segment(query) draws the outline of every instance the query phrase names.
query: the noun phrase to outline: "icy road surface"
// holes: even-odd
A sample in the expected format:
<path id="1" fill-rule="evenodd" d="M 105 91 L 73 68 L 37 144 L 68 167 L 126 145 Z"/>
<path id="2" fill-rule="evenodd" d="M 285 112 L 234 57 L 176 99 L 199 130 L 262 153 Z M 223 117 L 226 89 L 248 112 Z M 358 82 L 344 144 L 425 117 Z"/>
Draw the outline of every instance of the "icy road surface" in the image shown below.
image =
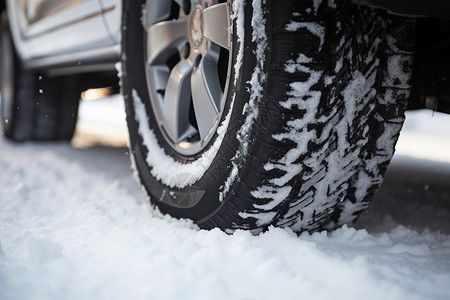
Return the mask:
<path id="1" fill-rule="evenodd" d="M 287 230 L 273 228 L 257 237 L 241 231 L 229 236 L 218 230 L 204 231 L 189 222 L 162 217 L 152 209 L 132 177 L 127 149 L 98 146 L 78 149 L 62 144 L 34 144 L 14 145 L 0 138 L 0 299 L 254 299 L 450 299 L 450 186 L 450 165 L 443 162 L 427 163 L 407 157 L 396 157 L 386 183 L 368 211 L 357 224 L 357 229 L 345 227 L 330 233 L 303 234 L 299 237 Z"/>

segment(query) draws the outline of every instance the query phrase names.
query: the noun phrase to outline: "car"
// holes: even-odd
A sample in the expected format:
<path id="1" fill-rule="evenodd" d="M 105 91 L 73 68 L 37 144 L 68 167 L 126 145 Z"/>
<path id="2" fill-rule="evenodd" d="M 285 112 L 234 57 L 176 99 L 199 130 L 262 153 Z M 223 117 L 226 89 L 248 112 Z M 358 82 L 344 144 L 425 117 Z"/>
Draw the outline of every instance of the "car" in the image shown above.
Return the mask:
<path id="1" fill-rule="evenodd" d="M 189 218 L 205 230 L 218 227 L 227 232 L 245 228 L 256 234 L 272 226 L 288 227 L 297 232 L 327 229 L 353 222 L 367 206 L 381 184 L 402 126 L 406 109 L 428 108 L 450 113 L 450 1 L 320 0 L 70 0 L 2 0 L 1 5 L 1 108 L 4 137 L 14 141 L 41 141 L 70 140 L 75 128 L 80 93 L 88 89 L 104 87 L 121 90 L 125 103 L 132 161 L 137 176 L 152 204 L 163 213 L 179 218 Z"/>

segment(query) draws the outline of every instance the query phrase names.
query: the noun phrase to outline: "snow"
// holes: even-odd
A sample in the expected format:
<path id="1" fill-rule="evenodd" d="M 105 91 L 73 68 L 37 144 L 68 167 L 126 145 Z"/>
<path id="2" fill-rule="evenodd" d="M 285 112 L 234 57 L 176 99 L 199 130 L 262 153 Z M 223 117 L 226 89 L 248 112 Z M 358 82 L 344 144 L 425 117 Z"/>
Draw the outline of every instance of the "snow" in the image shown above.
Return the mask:
<path id="1" fill-rule="evenodd" d="M 426 174 L 427 180 L 417 180 L 412 187 L 401 181 L 383 191 L 357 224 L 359 229 L 344 227 L 330 233 L 322 232 L 298 236 L 288 230 L 271 228 L 257 237 L 241 230 L 229 235 L 217 230 L 208 231 L 200 230 L 190 222 L 162 216 L 150 206 L 133 178 L 127 149 L 92 145 L 82 149 L 63 144 L 12 144 L 0 138 L 0 262 L 0 299 L 277 299 L 448 299 L 450 295 L 450 225 L 428 226 L 440 215 L 447 220 L 450 213 L 443 203 L 448 203 L 449 188 L 445 179 L 450 175 L 450 166 L 442 162 L 431 164 L 437 178 Z M 431 137 L 436 128 L 448 128 L 450 117 L 420 112 L 414 117 L 414 111 L 405 124 L 405 133 Z M 116 102 L 82 102 L 81 120 L 88 122 L 86 106 L 94 111 L 118 106 Z M 420 172 L 406 170 L 399 174 L 394 170 L 388 170 L 387 179 L 399 180 Z M 394 158 L 394 165 L 410 166 L 415 161 L 405 156 Z M 415 149 L 425 144 L 417 139 Z M 448 136 L 435 134 L 445 140 L 450 140 Z M 387 191 L 398 193 L 403 192 L 390 197 Z M 87 134 L 80 129 L 80 139 Z M 398 147 L 403 148 L 401 136 Z"/>
<path id="2" fill-rule="evenodd" d="M 288 98 L 280 103 L 284 108 L 289 109 L 295 106 L 304 111 L 302 117 L 294 120 L 288 121 L 285 130 L 272 136 L 275 140 L 289 140 L 297 145 L 276 162 L 269 161 L 264 164 L 265 170 L 278 169 L 285 172 L 281 177 L 269 180 L 270 182 L 258 187 L 255 191 L 252 191 L 252 195 L 258 198 L 270 199 L 270 202 L 262 208 L 274 207 L 283 201 L 293 188 L 286 184 L 302 170 L 303 166 L 306 165 L 312 169 L 311 174 L 316 174 L 320 172 L 320 160 L 315 157 L 307 161 L 298 159 L 307 151 L 308 142 L 316 136 L 315 130 L 309 130 L 307 125 L 314 121 L 318 121 L 316 114 L 318 104 L 322 94 L 321 91 L 316 91 L 311 88 L 318 82 L 322 75 L 322 72 L 313 70 L 308 67 L 308 63 L 312 61 L 312 58 L 300 53 L 296 60 L 290 59 L 285 65 L 285 71 L 291 73 L 299 71 L 309 75 L 308 79 L 303 82 L 292 82 L 290 85 L 290 90 L 286 91 Z M 257 225 L 263 225 L 271 222 L 264 211 L 259 211 L 260 206 L 254 205 L 255 210 L 240 213 L 240 216 L 251 217 L 257 220 Z M 319 197 L 315 197 L 315 206 L 306 207 L 302 213 L 306 215 L 306 220 L 309 220 L 309 214 L 315 214 L 318 207 L 322 207 L 323 203 L 327 198 L 318 193 Z M 291 208 L 295 207 L 308 200 L 301 198 L 292 203 Z M 297 27 L 300 28 L 313 29 L 316 27 Z M 306 191 L 309 189 L 304 185 L 302 190 Z M 285 217 L 281 223 L 287 223 Z M 301 224 L 303 220 L 299 220 L 297 224 Z M 295 208 L 290 210 L 299 212 Z M 327 191 L 322 188 L 323 192 Z"/>
<path id="3" fill-rule="evenodd" d="M 319 52 L 324 42 L 325 30 L 325 28 L 317 23 L 307 22 L 303 22 L 291 21 L 290 23 L 286 25 L 286 30 L 295 32 L 302 28 L 303 28 L 307 29 L 310 33 L 314 35 L 318 38 L 320 39 L 320 43 L 319 50 Z"/>
<path id="4" fill-rule="evenodd" d="M 443 162 L 450 163 L 450 131 L 447 129 L 450 128 L 450 119 L 449 115 L 428 110 L 409 111 L 406 116 L 406 121 L 402 129 L 396 149 L 397 153 L 401 153 L 412 157 L 421 158 Z M 422 141 L 419 143 L 416 141 Z"/>
<path id="5" fill-rule="evenodd" d="M 232 160 L 232 168 L 229 175 L 224 184 L 222 190 L 219 195 L 219 201 L 224 201 L 233 184 L 238 179 L 240 165 L 236 162 L 243 160 L 248 154 L 248 143 L 253 125 L 259 113 L 258 105 L 261 98 L 263 89 L 262 86 L 266 79 L 264 72 L 265 50 L 267 46 L 267 37 L 265 31 L 265 22 L 261 0 L 253 0 L 252 4 L 253 8 L 253 13 L 251 22 L 252 26 L 252 42 L 256 43 L 256 48 L 255 52 L 256 60 L 256 65 L 250 79 L 249 83 L 250 98 L 248 103 L 244 106 L 242 114 L 246 116 L 244 123 L 238 131 L 237 136 L 240 146 Z M 235 65 L 235 70 L 240 67 L 240 61 L 239 58 Z M 238 18 L 238 26 L 244 26 L 241 19 Z M 237 35 L 241 39 L 241 35 Z"/>
<path id="6" fill-rule="evenodd" d="M 313 0 L 313 3 L 314 13 L 317 14 L 320 4 L 321 6 L 322 0 Z"/>
<path id="7" fill-rule="evenodd" d="M 82 103 L 76 139 L 73 144 L 80 148 L 60 143 L 35 143 L 13 144 L 0 137 L 0 299 L 302 299 L 450 299 L 450 259 L 449 188 L 446 180 L 450 173 L 450 135 L 441 129 L 449 128 L 450 117 L 428 112 L 410 112 L 396 150 L 399 154 L 437 160 L 432 166 L 442 177 L 439 181 L 432 177 L 412 182 L 413 188 L 400 180 L 402 176 L 409 180 L 421 172 L 404 170 L 400 173 L 392 172 L 395 185 L 381 187 L 380 196 L 354 227 L 345 226 L 332 232 L 303 233 L 299 236 L 288 229 L 272 228 L 256 236 L 239 230 L 229 235 L 217 229 L 206 231 L 186 220 L 178 220 L 162 215 L 151 206 L 133 177 L 128 149 L 102 146 L 97 144 L 122 145 L 127 141 L 121 97 Z M 267 209 L 284 199 L 289 187 L 282 189 L 262 187 L 252 192 L 255 197 L 274 198 L 263 207 Z M 285 105 L 305 105 L 307 110 L 314 108 L 294 100 L 307 88 L 299 84 L 291 86 L 292 100 Z M 308 58 L 300 56 L 297 61 L 293 61 L 285 67 L 299 71 Z M 417 163 L 412 158 L 396 156 L 393 165 Z M 146 123 L 146 116 L 139 113 L 139 97 L 134 97 L 140 127 Z M 294 135 L 305 125 L 296 120 L 289 124 Z M 273 213 L 258 214 L 260 225 L 273 218 Z M 86 134 L 94 128 L 104 133 L 101 140 L 94 134 Z M 283 162 L 296 160 L 296 153 L 288 153 Z M 258 92 L 257 74 L 251 86 Z M 281 168 L 281 164 L 268 164 L 264 168 Z M 442 215 L 437 227 L 429 225 Z M 273 185 L 283 185 L 286 178 L 281 178 Z M 140 134 L 151 135 L 150 131 L 143 127 Z M 245 112 L 251 112 L 254 99 Z M 314 10 L 322 2 L 315 0 Z M 397 194 L 405 189 L 414 191 Z"/>
<path id="8" fill-rule="evenodd" d="M 236 40 L 238 45 L 238 52 L 236 57 L 236 61 L 234 65 L 234 71 L 235 75 L 234 82 L 235 87 L 239 78 L 241 69 L 244 52 L 244 41 L 245 37 L 244 22 L 244 16 L 245 18 L 244 12 L 245 0 L 238 0 L 234 1 L 233 0 L 231 15 L 232 22 L 236 22 L 236 32 L 237 36 Z"/>
<path id="9" fill-rule="evenodd" d="M 121 97 L 112 97 L 94 100 L 83 101 L 79 108 L 79 113 L 76 132 L 84 132 L 83 138 L 81 139 L 76 135 L 72 143 L 79 147 L 86 147 L 93 143 L 98 142 L 112 146 L 121 146 L 126 145 L 128 138 L 128 133 L 126 125 L 126 119 L 125 108 L 123 100 Z M 94 127 L 102 134 L 96 134 L 96 131 L 89 130 Z"/>
<path id="10" fill-rule="evenodd" d="M 406 299 L 444 299 L 450 296 L 447 286 L 450 279 L 450 237 L 436 232 L 417 232 L 399 225 L 386 232 L 372 232 L 345 227 L 328 234 L 324 232 L 298 236 L 288 230 L 271 228 L 268 232 L 255 236 L 243 231 L 228 235 L 218 230 L 202 231 L 188 221 L 179 221 L 158 215 L 140 196 L 139 190 L 128 172 L 128 158 L 123 148 L 78 150 L 62 144 L 42 145 L 37 144 L 13 145 L 1 140 L 0 206 L 0 299 L 264 299 L 298 299 L 299 295 L 316 299 Z"/>
<path id="11" fill-rule="evenodd" d="M 259 199 L 265 199 L 270 198 L 274 200 L 264 205 L 259 205 L 255 204 L 254 207 L 258 209 L 267 210 L 267 211 L 272 209 L 282 202 L 283 200 L 287 199 L 293 187 L 288 186 L 280 188 L 275 188 L 268 186 L 262 186 L 256 190 L 251 192 L 252 196 Z"/>
<path id="12" fill-rule="evenodd" d="M 408 76 L 408 73 L 403 71 L 401 67 L 405 65 L 405 56 L 401 54 L 397 54 L 395 55 L 391 55 L 388 59 L 388 67 L 386 77 L 384 78 L 386 86 L 388 86 L 407 89 L 410 85 L 409 80 L 410 82 L 410 76 Z"/>
<path id="13" fill-rule="evenodd" d="M 153 176 L 168 186 L 181 188 L 194 183 L 202 177 L 211 164 L 219 149 L 225 135 L 231 115 L 231 109 L 217 129 L 217 136 L 214 142 L 210 148 L 202 154 L 200 158 L 193 162 L 183 164 L 176 161 L 171 157 L 167 155 L 163 149 L 158 144 L 155 134 L 149 126 L 149 119 L 147 115 L 145 107 L 141 99 L 136 90 L 132 90 L 132 94 L 136 120 L 139 124 L 138 131 L 142 138 L 143 142 L 147 149 L 152 149 L 148 153 L 146 159 L 147 164 L 151 167 L 151 172 Z M 229 105 L 233 106 L 233 102 Z"/>

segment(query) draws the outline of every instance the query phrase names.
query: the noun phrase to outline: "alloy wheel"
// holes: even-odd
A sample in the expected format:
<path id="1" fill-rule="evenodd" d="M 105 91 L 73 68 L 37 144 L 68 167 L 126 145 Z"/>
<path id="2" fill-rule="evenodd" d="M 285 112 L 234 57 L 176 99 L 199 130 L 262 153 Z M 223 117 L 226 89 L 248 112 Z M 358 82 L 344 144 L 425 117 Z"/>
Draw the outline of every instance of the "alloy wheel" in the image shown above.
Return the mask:
<path id="1" fill-rule="evenodd" d="M 153 110 L 161 132 L 167 142 L 175 151 L 184 156 L 192 156 L 206 148 L 214 135 L 219 124 L 224 108 L 230 68 L 230 14 L 229 3 L 217 1 L 185 0 L 147 0 L 144 18 L 146 48 L 145 57 L 147 83 Z"/>

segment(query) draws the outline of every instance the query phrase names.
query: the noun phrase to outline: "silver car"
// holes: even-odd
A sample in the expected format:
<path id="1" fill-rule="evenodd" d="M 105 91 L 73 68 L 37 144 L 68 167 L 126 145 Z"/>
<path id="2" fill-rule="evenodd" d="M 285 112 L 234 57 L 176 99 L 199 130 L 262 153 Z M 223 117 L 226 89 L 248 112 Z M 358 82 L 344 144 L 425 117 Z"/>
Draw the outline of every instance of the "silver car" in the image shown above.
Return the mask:
<path id="1" fill-rule="evenodd" d="M 450 2 L 446 0 L 421 1 L 345 0 L 28 0 L 2 0 L 1 5 L 1 113 L 4 136 L 14 141 L 70 140 L 75 128 L 80 93 L 88 89 L 104 87 L 121 91 L 125 102 L 133 163 L 139 179 L 151 202 L 163 212 L 179 218 L 190 218 L 203 228 L 218 227 L 228 232 L 238 229 L 248 229 L 257 234 L 270 226 L 289 227 L 296 231 L 326 229 L 354 221 L 366 207 L 382 182 L 404 120 L 405 109 L 426 108 L 450 112 Z"/>

